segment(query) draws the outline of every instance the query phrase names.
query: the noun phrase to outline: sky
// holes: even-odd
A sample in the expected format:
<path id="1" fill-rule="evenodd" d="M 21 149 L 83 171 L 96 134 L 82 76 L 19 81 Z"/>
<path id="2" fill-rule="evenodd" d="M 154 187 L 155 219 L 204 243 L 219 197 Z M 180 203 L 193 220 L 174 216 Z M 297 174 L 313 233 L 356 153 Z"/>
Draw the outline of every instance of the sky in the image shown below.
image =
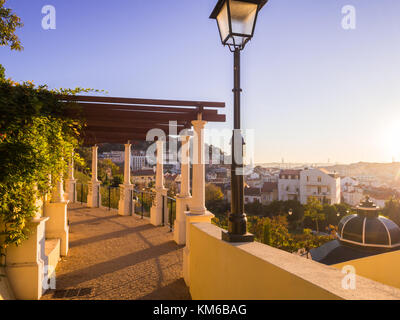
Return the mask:
<path id="1" fill-rule="evenodd" d="M 255 162 L 287 162 L 330 163 L 383 162 L 400 161 L 400 2 L 396 0 L 270 0 L 259 14 L 254 36 L 242 52 L 242 128 L 254 130 Z M 231 128 L 233 119 L 233 57 L 228 48 L 221 45 L 216 22 L 208 18 L 217 0 L 67 0 L 8 0 L 5 4 L 23 19 L 24 27 L 17 32 L 25 49 L 21 52 L 12 51 L 4 47 L 0 48 L 0 62 L 6 69 L 6 75 L 16 81 L 32 80 L 37 84 L 47 84 L 52 88 L 82 87 L 106 90 L 109 96 L 144 98 L 221 101 L 226 103 L 227 122 L 223 124 L 208 124 L 209 129 Z M 53 5 L 56 10 L 56 30 L 42 29 L 42 8 L 46 5 Z M 356 14 L 356 29 L 344 29 L 342 8 L 347 5 L 354 6 Z"/>

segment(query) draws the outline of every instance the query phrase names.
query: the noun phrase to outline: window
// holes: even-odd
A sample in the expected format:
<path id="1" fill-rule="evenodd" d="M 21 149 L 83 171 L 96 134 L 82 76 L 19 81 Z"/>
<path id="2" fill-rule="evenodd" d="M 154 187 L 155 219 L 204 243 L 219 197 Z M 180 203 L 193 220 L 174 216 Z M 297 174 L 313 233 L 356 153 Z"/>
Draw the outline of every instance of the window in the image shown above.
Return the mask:
<path id="1" fill-rule="evenodd" d="M 321 192 L 321 187 L 318 187 L 318 194 L 322 193 Z"/>
<path id="2" fill-rule="evenodd" d="M 307 182 L 309 182 L 309 176 L 306 177 Z"/>
<path id="3" fill-rule="evenodd" d="M 318 182 L 321 182 L 321 177 L 318 177 Z"/>

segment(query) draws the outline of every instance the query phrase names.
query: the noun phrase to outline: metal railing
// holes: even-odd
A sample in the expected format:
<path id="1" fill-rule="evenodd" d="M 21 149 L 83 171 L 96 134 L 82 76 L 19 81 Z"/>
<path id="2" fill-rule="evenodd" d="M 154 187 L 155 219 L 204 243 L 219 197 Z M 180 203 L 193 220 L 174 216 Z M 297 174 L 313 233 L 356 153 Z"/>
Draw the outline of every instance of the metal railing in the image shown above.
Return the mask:
<path id="1" fill-rule="evenodd" d="M 82 203 L 80 204 L 87 203 L 88 193 L 88 184 L 81 183 L 77 183 L 76 188 L 76 201 Z"/>
<path id="2" fill-rule="evenodd" d="M 119 187 L 111 186 L 102 186 L 100 187 L 101 199 L 101 205 L 104 207 L 108 207 L 108 210 L 111 210 L 111 208 L 116 209 L 118 209 L 120 197 L 120 189 Z"/>
<path id="3" fill-rule="evenodd" d="M 155 192 L 143 189 L 141 190 L 134 189 L 132 193 L 133 200 L 135 200 L 135 214 L 141 215 L 142 219 L 144 216 L 149 217 L 150 217 L 150 209 L 153 203 L 155 196 Z"/>
<path id="4" fill-rule="evenodd" d="M 169 210 L 168 211 L 168 221 L 170 229 L 170 233 L 171 232 L 173 231 L 174 223 L 176 216 L 176 199 L 172 197 L 167 196 L 163 196 L 163 222 L 162 224 L 165 225 L 164 221 L 165 209 Z M 167 205 L 167 208 L 164 207 L 165 205 L 165 201 Z"/>

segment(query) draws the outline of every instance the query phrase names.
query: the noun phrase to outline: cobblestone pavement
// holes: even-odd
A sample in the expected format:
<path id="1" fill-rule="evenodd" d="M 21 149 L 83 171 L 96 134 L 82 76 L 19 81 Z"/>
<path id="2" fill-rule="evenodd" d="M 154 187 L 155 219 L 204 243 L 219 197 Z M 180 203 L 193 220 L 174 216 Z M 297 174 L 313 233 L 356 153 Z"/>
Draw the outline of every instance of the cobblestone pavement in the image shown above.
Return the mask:
<path id="1" fill-rule="evenodd" d="M 59 262 L 56 269 L 56 290 L 48 290 L 42 298 L 43 300 L 60 299 L 190 299 L 190 295 L 182 277 L 182 259 L 183 247 L 175 244 L 168 227 L 155 227 L 150 224 L 148 219 L 142 219 L 136 216 L 118 216 L 115 210 L 86 208 L 78 204 L 68 206 L 68 215 L 70 226 L 69 241 L 70 247 L 68 255 Z"/>

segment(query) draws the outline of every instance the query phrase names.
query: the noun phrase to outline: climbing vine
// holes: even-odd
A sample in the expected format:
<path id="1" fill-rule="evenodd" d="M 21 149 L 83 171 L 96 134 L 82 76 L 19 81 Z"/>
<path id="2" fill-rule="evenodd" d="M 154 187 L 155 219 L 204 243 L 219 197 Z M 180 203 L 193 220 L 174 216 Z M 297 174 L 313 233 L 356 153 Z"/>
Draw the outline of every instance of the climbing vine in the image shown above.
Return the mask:
<path id="1" fill-rule="evenodd" d="M 50 192 L 54 186 L 55 179 L 49 179 L 49 175 L 57 178 L 61 173 L 66 174 L 68 164 L 71 159 L 72 151 L 80 144 L 80 134 L 84 124 L 83 119 L 67 117 L 67 110 L 74 109 L 79 112 L 78 104 L 60 102 L 60 95 L 72 95 L 80 92 L 97 91 L 97 90 L 77 88 L 73 90 L 69 89 L 50 90 L 45 86 L 35 86 L 32 82 L 17 83 L 0 76 L 0 248 L 3 252 L 6 247 L 11 244 L 18 245 L 29 236 L 28 222 L 36 215 L 38 209 L 37 201 L 41 196 Z M 78 155 L 74 155 L 74 161 L 82 162 Z"/>

